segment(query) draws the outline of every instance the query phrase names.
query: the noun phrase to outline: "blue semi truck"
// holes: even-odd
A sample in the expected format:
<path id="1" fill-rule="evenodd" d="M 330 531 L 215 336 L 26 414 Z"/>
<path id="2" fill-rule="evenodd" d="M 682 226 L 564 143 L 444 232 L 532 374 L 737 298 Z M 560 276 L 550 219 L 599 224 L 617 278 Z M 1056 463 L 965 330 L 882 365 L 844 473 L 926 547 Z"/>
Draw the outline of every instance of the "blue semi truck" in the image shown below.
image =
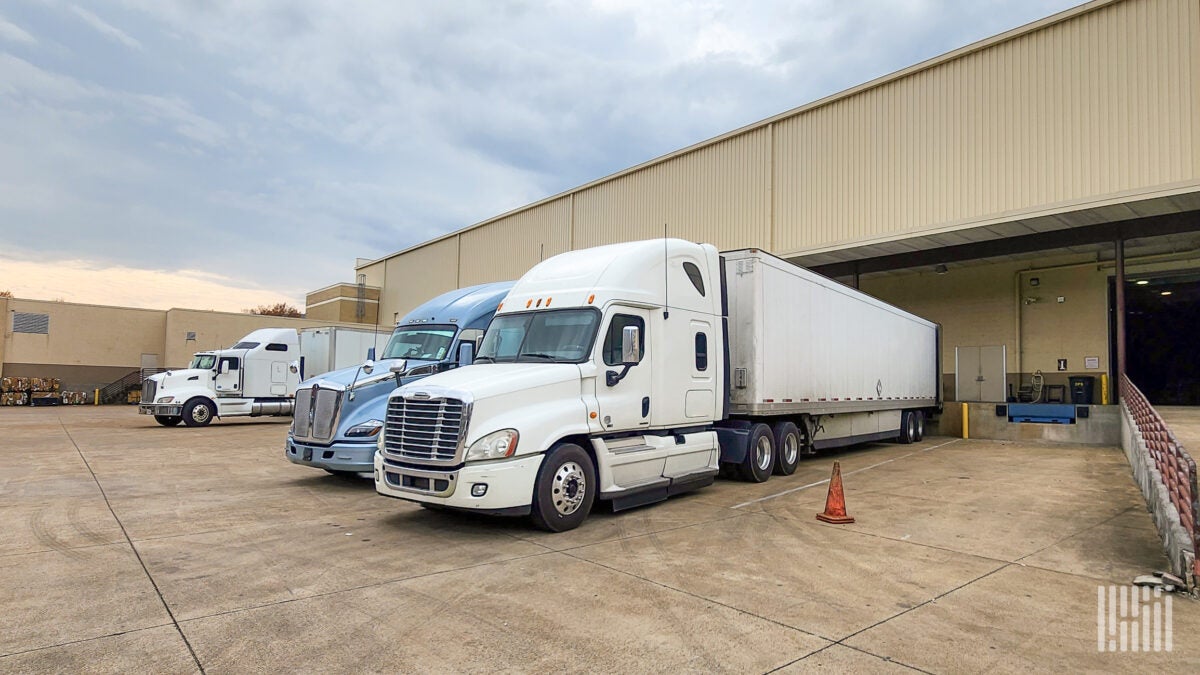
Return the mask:
<path id="1" fill-rule="evenodd" d="M 469 363 L 498 306 L 513 286 L 513 282 L 501 282 L 463 288 L 443 294 L 421 305 L 401 319 L 377 360 L 372 355 L 360 366 L 329 372 L 301 383 L 296 391 L 294 419 L 286 441 L 285 457 L 293 463 L 322 469 L 335 475 L 348 475 L 372 471 L 378 435 L 384 426 L 388 396 L 397 386 Z"/>

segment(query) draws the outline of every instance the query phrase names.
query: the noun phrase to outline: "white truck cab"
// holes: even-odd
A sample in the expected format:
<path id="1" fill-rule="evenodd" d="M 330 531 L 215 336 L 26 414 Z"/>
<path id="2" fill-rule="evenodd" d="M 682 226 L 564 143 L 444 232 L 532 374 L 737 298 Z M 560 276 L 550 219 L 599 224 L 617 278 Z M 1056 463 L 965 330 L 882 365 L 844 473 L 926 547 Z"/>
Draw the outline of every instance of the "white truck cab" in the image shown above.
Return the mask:
<path id="1" fill-rule="evenodd" d="M 189 426 L 205 426 L 215 417 L 236 416 L 291 415 L 295 390 L 300 381 L 298 332 L 294 329 L 260 329 L 250 333 L 229 349 L 197 353 L 188 369 L 171 371 L 151 376 L 144 383 L 139 413 L 154 416 L 156 421 L 165 426 L 174 426 L 182 422 Z"/>

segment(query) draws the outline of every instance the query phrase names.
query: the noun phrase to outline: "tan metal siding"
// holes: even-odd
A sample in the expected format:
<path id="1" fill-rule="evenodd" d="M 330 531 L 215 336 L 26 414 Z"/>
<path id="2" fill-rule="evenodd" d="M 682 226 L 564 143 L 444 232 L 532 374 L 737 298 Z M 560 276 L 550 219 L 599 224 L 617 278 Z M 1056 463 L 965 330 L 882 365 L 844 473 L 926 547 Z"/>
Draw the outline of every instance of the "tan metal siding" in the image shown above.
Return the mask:
<path id="1" fill-rule="evenodd" d="M 517 279 L 541 260 L 570 249 L 571 196 L 567 196 L 502 218 L 461 234 L 459 286 L 463 287 L 483 283 Z"/>
<path id="2" fill-rule="evenodd" d="M 1094 199 L 1200 179 L 1200 158 L 1197 151 L 1197 51 L 1200 47 L 1200 5 L 1193 0 L 1135 0 L 1114 4 L 775 122 L 775 252 L 786 255 L 828 246 L 857 243 L 945 227 L 964 226 L 1009 212 Z"/>
<path id="3" fill-rule="evenodd" d="M 384 283 L 381 304 L 380 323 L 392 326 L 397 313 L 401 318 L 410 310 L 434 296 L 459 287 L 458 280 L 458 237 L 450 237 L 385 260 Z"/>
<path id="4" fill-rule="evenodd" d="M 762 128 L 582 190 L 575 195 L 574 232 L 574 249 L 604 244 L 662 236 L 664 223 L 669 236 L 712 243 L 723 249 L 751 246 L 769 247 L 770 128 Z"/>

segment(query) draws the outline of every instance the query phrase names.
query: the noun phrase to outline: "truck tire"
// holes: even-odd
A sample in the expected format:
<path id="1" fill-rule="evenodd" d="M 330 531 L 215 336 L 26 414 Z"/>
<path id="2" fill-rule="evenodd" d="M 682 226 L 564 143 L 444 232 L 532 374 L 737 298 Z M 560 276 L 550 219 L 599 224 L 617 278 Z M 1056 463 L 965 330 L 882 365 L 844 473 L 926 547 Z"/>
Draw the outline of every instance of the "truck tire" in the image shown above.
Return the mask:
<path id="1" fill-rule="evenodd" d="M 792 475 L 798 466 L 802 449 L 802 442 L 798 428 L 795 424 L 789 421 L 775 423 L 773 430 L 773 437 L 776 455 L 773 472 L 777 475 Z"/>
<path id="2" fill-rule="evenodd" d="M 576 528 L 588 517 L 594 501 L 597 487 L 596 473 L 591 458 L 580 446 L 570 443 L 558 444 L 548 452 L 538 473 L 534 488 L 531 516 L 533 523 L 539 528 L 553 532 L 561 532 Z"/>
<path id="3" fill-rule="evenodd" d="M 899 432 L 898 439 L 901 444 L 912 444 L 916 438 L 916 417 L 914 411 L 902 411 L 901 426 Z"/>
<path id="4" fill-rule="evenodd" d="M 161 425 L 167 427 L 172 427 L 177 425 L 182 421 L 182 417 L 178 416 L 156 415 L 154 417 L 156 422 Z"/>
<path id="5" fill-rule="evenodd" d="M 215 408 L 212 402 L 203 398 L 196 398 L 191 400 L 184 406 L 183 413 L 183 422 L 190 427 L 207 426 L 211 421 L 215 412 Z"/>
<path id="6" fill-rule="evenodd" d="M 923 440 L 925 425 L 925 415 L 923 411 L 915 411 L 916 421 L 916 430 L 915 441 L 919 442 Z"/>
<path id="7" fill-rule="evenodd" d="M 771 429 L 766 424 L 758 423 L 751 428 L 746 455 L 741 465 L 741 476 L 744 481 L 758 483 L 764 482 L 770 478 L 775 464 L 774 438 Z"/>

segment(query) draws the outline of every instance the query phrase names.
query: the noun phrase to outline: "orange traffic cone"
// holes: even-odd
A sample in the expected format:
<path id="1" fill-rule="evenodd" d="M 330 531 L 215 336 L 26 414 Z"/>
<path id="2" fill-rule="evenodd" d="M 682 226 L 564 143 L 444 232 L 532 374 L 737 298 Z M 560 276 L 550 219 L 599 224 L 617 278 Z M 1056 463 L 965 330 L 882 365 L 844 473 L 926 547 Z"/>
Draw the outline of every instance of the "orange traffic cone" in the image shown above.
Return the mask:
<path id="1" fill-rule="evenodd" d="M 840 463 L 835 461 L 829 486 L 825 511 L 816 515 L 818 520 L 834 524 L 847 524 L 855 522 L 855 519 L 847 514 L 840 469 Z"/>

